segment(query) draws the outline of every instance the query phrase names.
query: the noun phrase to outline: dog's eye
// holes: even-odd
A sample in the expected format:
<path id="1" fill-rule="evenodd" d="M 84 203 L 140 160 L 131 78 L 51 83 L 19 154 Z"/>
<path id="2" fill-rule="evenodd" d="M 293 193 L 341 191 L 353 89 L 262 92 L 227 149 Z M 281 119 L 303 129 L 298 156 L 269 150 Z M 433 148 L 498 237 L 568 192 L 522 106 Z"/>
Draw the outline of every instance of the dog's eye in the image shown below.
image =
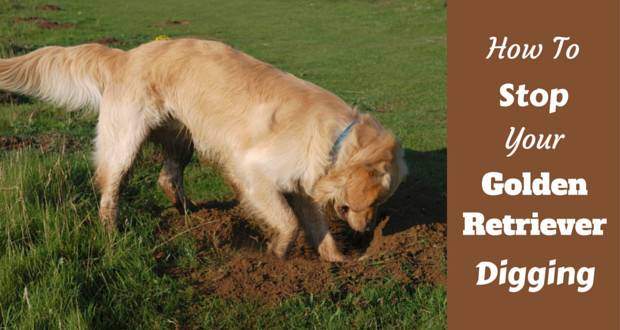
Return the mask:
<path id="1" fill-rule="evenodd" d="M 339 213 L 344 216 L 345 215 L 348 213 L 349 209 L 350 208 L 346 205 L 343 205 L 339 207 Z"/>

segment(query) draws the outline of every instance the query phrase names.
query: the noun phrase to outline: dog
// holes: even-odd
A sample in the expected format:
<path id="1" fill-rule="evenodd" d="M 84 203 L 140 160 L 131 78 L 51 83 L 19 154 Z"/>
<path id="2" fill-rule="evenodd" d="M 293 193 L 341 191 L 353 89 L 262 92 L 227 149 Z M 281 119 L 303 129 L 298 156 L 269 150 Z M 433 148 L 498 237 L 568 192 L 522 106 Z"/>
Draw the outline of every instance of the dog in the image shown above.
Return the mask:
<path id="1" fill-rule="evenodd" d="M 93 43 L 70 47 L 53 46 L 41 48 L 26 55 L 0 60 L 0 89 L 36 97 L 73 110 L 89 107 L 98 111 L 94 158 L 96 166 L 95 179 L 101 193 L 99 218 L 108 231 L 115 231 L 121 185 L 144 142 L 150 140 L 163 147 L 164 159 L 158 182 L 172 203 L 183 212 L 194 206 L 184 191 L 183 172 L 194 151 L 218 164 L 239 193 L 243 205 L 275 231 L 268 248 L 276 257 L 284 258 L 302 227 L 322 260 L 338 263 L 345 260 L 328 228 L 328 211 L 332 211 L 357 232 L 370 231 L 377 216 L 377 208 L 391 196 L 408 173 L 403 151 L 395 136 L 369 115 L 360 113 L 330 92 L 256 59 L 221 42 L 193 39 L 151 41 L 127 52 Z"/>

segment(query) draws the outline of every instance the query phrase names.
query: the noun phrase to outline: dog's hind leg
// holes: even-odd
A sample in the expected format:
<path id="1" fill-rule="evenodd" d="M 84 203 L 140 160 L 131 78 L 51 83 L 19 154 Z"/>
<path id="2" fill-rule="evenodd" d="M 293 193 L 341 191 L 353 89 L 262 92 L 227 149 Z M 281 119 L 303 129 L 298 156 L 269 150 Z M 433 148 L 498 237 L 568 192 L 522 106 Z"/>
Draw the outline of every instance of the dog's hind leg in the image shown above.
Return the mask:
<path id="1" fill-rule="evenodd" d="M 118 215 L 118 202 L 122 181 L 130 169 L 142 144 L 148 135 L 149 126 L 143 112 L 138 108 L 125 105 L 116 105 L 112 106 L 103 102 L 100 111 L 97 129 L 95 160 L 97 168 L 96 173 L 96 180 L 101 192 L 101 197 L 99 213 L 101 222 L 108 231 L 114 231 L 116 227 L 116 222 Z"/>
<path id="2" fill-rule="evenodd" d="M 239 188 L 242 196 L 243 203 L 248 207 L 274 230 L 275 234 L 268 246 L 270 252 L 280 258 L 285 258 L 288 251 L 297 237 L 299 228 L 298 221 L 294 213 L 285 198 L 272 183 L 258 175 L 253 174 L 244 177 L 247 181 L 239 184 Z"/>
<path id="3" fill-rule="evenodd" d="M 178 122 L 171 122 L 162 127 L 155 130 L 151 135 L 151 139 L 162 147 L 164 156 L 163 165 L 159 176 L 158 183 L 168 198 L 179 211 L 180 213 L 184 213 L 195 210 L 196 206 L 192 202 L 186 195 L 184 190 L 183 175 L 184 169 L 191 160 L 194 148 L 189 132 Z"/>
<path id="4" fill-rule="evenodd" d="M 322 260 L 330 262 L 340 262 L 345 261 L 345 258 L 339 250 L 335 241 L 329 230 L 328 222 L 326 216 L 311 198 L 298 194 L 293 194 L 290 198 L 291 204 L 298 218 L 305 230 L 306 236 L 317 250 Z"/>

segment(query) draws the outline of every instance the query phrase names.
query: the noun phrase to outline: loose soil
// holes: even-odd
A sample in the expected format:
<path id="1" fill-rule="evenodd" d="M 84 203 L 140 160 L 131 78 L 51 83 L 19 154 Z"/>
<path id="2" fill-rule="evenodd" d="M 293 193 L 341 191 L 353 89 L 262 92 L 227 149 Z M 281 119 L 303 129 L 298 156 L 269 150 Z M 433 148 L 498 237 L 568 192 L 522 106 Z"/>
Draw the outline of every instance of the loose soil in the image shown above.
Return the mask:
<path id="1" fill-rule="evenodd" d="M 384 215 L 372 234 L 363 236 L 353 233 L 344 222 L 336 220 L 331 221 L 331 230 L 343 250 L 353 261 L 339 264 L 333 264 L 320 261 L 317 254 L 307 243 L 302 234 L 286 260 L 279 260 L 265 252 L 268 239 L 256 221 L 245 215 L 241 207 L 232 202 L 201 204 L 200 210 L 188 216 L 171 215 L 165 216 L 157 234 L 162 244 L 154 253 L 159 272 L 185 280 L 200 292 L 229 299 L 258 301 L 269 304 L 300 293 L 314 293 L 344 294 L 357 291 L 365 284 L 384 281 L 388 277 L 401 284 L 436 283 L 444 284 L 446 280 L 446 247 L 445 194 L 434 195 L 414 183 L 409 185 L 404 185 L 384 208 Z M 197 253 L 196 262 L 180 265 L 168 247 L 177 239 L 189 234 L 193 239 Z"/>

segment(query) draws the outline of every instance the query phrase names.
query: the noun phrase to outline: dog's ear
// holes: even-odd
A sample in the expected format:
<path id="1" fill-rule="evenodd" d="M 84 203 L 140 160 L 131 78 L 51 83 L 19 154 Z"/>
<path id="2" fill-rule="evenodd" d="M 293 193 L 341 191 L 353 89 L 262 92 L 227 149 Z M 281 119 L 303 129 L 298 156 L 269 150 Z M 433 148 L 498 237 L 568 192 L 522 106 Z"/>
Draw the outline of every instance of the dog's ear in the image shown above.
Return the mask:
<path id="1" fill-rule="evenodd" d="M 377 139 L 378 135 L 378 131 L 375 126 L 372 122 L 368 122 L 369 119 L 363 118 L 362 123 L 358 125 L 354 131 L 355 145 L 356 143 L 357 148 L 362 148 L 370 144 Z"/>
<path id="2" fill-rule="evenodd" d="M 342 170 L 338 171 L 333 171 L 327 175 L 318 180 L 313 189 L 312 195 L 314 200 L 323 206 L 331 200 L 340 201 L 344 200 L 344 190 L 347 180 L 347 175 Z"/>
<path id="3" fill-rule="evenodd" d="M 346 183 L 345 193 L 346 201 L 353 210 L 363 210 L 373 205 L 378 198 L 381 191 L 380 179 L 381 175 L 376 169 L 368 166 L 359 166 L 351 171 L 350 176 Z"/>

